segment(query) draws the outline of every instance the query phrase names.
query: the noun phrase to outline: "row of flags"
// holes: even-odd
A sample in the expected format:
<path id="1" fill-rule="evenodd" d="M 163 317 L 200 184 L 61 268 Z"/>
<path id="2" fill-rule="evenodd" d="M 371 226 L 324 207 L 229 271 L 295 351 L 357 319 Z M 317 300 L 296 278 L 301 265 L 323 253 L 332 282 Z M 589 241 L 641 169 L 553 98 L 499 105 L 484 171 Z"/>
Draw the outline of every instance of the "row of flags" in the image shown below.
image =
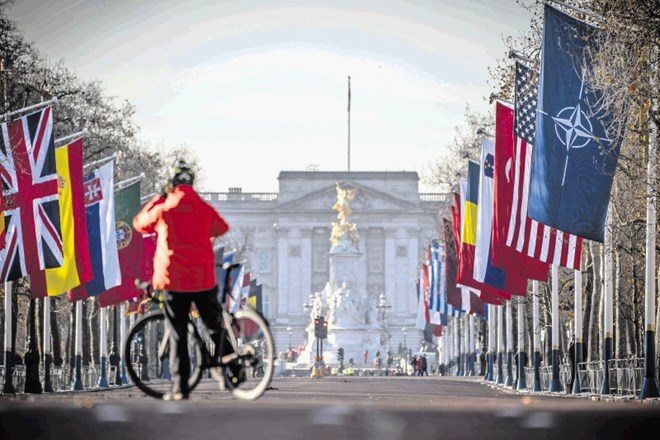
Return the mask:
<path id="1" fill-rule="evenodd" d="M 140 208 L 140 177 L 121 183 L 115 189 L 114 178 L 114 163 L 110 161 L 87 172 L 83 163 L 83 135 L 56 148 L 54 137 L 52 107 L 48 105 L 40 110 L 1 124 L 0 169 L 3 189 L 0 210 L 2 220 L 0 234 L 0 282 L 6 282 L 29 276 L 31 296 L 35 298 L 68 294 L 69 300 L 73 301 L 97 295 L 101 306 L 115 305 L 138 295 L 133 280 L 144 275 L 135 263 L 142 260 L 142 236 L 132 229 L 132 218 Z"/>
<path id="2" fill-rule="evenodd" d="M 0 169 L 3 190 L 0 194 L 0 282 L 29 277 L 32 298 L 66 295 L 71 302 L 97 296 L 101 308 L 129 301 L 129 312 L 139 311 L 140 293 L 134 283 L 135 279 L 152 279 L 156 234 L 142 235 L 133 229 L 132 220 L 141 208 L 140 189 L 141 176 L 114 184 L 114 164 L 111 160 L 97 166 L 83 164 L 83 136 L 56 148 L 53 133 L 53 113 L 50 105 L 40 110 L 1 124 Z M 260 311 L 262 306 L 260 287 L 241 264 L 240 273 L 232 274 L 234 289 L 232 311 L 252 305 Z"/>
<path id="3" fill-rule="evenodd" d="M 496 101 L 494 139 L 483 138 L 479 162 L 468 161 L 467 177 L 461 180 L 450 209 L 451 218 L 442 218 L 443 239 L 429 242 L 418 280 L 418 328 L 439 335 L 448 315 L 464 312 L 486 317 L 486 304 L 500 305 L 513 295 L 526 296 L 528 280 L 547 281 L 550 264 L 580 270 L 583 239 L 603 242 L 609 199 L 620 148 L 620 137 L 609 132 L 613 116 L 601 107 L 602 93 L 587 82 L 592 59 L 597 50 L 597 29 L 545 4 L 540 74 L 518 61 L 515 71 L 515 97 L 513 108 Z"/>

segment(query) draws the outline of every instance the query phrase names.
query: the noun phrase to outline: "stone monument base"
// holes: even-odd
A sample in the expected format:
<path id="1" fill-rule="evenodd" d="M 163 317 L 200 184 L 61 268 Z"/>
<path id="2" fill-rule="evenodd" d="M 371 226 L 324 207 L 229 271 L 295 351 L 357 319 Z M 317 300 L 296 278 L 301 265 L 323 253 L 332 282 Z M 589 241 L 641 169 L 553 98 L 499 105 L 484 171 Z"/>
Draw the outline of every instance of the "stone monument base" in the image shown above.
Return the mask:
<path id="1" fill-rule="evenodd" d="M 353 358 L 353 367 L 358 368 L 373 367 L 376 354 L 380 350 L 383 369 L 387 358 L 386 353 L 387 349 L 381 346 L 381 340 L 382 330 L 379 328 L 369 328 L 355 329 L 332 327 L 329 331 L 328 338 L 322 341 L 322 352 L 324 364 L 338 369 L 340 363 L 337 358 L 337 352 L 340 347 L 344 349 L 344 367 L 348 366 L 350 358 Z M 297 360 L 299 364 L 313 365 L 317 348 L 313 330 L 307 334 L 309 342 Z M 364 361 L 364 353 L 366 349 L 368 355 L 366 364 Z"/>

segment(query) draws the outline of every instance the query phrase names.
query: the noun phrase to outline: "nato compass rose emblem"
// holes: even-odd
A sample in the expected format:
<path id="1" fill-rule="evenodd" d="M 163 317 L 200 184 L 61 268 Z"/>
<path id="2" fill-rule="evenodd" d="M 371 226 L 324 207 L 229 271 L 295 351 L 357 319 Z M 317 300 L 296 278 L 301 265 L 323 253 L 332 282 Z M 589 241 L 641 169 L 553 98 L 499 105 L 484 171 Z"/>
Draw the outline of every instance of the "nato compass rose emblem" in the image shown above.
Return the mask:
<path id="1" fill-rule="evenodd" d="M 567 106 L 560 110 L 556 116 L 550 116 L 554 122 L 555 126 L 555 132 L 560 142 L 564 145 L 566 152 L 564 168 L 562 178 L 562 186 L 564 186 L 568 163 L 569 156 L 571 149 L 576 149 L 583 148 L 589 145 L 591 141 L 598 139 L 602 141 L 611 142 L 610 139 L 597 137 L 593 131 L 593 126 L 588 116 L 582 108 L 581 100 L 582 101 L 585 82 L 583 71 L 577 105 L 573 107 Z M 546 112 L 539 110 L 544 115 L 549 116 Z"/>

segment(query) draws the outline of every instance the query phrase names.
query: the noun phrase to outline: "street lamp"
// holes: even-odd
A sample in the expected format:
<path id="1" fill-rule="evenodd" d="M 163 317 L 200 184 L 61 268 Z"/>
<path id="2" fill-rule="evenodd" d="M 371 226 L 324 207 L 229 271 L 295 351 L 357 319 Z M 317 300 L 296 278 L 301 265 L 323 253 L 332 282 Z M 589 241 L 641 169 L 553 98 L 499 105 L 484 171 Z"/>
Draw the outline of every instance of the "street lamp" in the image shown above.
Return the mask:
<path id="1" fill-rule="evenodd" d="M 383 291 L 379 296 L 379 300 L 377 306 L 377 308 L 379 312 L 379 316 L 381 321 L 384 321 L 387 312 L 392 306 L 388 303 L 385 295 Z"/>
<path id="2" fill-rule="evenodd" d="M 408 374 L 409 360 L 407 345 L 406 339 L 407 329 L 404 325 L 401 330 L 403 334 L 404 342 L 404 346 L 405 366 L 405 371 L 406 375 Z"/>
<path id="3" fill-rule="evenodd" d="M 286 329 L 288 333 L 289 339 L 289 350 L 291 350 L 292 346 L 292 336 L 293 328 L 290 326 L 289 325 Z"/>

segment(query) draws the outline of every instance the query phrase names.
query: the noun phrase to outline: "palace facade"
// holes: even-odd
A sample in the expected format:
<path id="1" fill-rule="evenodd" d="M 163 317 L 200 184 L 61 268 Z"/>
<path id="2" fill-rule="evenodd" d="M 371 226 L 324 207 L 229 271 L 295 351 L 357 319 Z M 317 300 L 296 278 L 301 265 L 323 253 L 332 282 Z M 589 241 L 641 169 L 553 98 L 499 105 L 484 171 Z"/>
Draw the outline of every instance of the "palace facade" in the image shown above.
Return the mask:
<path id="1" fill-rule="evenodd" d="M 332 210 L 337 198 L 336 185 L 357 188 L 356 198 L 351 202 L 350 222 L 356 224 L 359 237 L 360 265 L 366 279 L 367 293 L 377 298 L 383 292 L 390 306 L 386 318 L 391 347 L 394 351 L 402 343 L 415 351 L 421 334 L 415 329 L 419 265 L 424 257 L 424 248 L 433 238 L 440 238 L 440 213 L 452 202 L 448 194 L 419 193 L 419 175 L 415 172 L 352 172 L 282 171 L 279 175 L 279 191 L 275 193 L 243 193 L 240 188 L 230 188 L 227 193 L 202 193 L 203 197 L 216 207 L 232 227 L 224 242 L 233 245 L 246 261 L 246 268 L 262 287 L 263 311 L 273 330 L 277 351 L 287 350 L 290 342 L 293 347 L 304 345 L 310 317 L 309 309 L 305 307 L 311 294 L 322 290 L 329 279 L 328 255 L 330 251 L 332 224 L 337 221 L 337 211 Z"/>

